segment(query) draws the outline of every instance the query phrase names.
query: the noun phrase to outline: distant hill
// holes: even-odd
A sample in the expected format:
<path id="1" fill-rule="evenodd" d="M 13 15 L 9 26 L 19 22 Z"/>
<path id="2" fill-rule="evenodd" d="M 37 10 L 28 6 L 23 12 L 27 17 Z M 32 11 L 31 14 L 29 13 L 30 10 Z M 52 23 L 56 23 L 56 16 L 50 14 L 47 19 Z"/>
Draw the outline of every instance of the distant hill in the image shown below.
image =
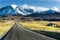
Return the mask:
<path id="1" fill-rule="evenodd" d="M 3 7 L 0 9 L 0 16 L 9 16 L 9 17 L 12 16 L 13 17 L 13 16 L 18 16 L 18 19 L 21 16 L 23 19 L 26 19 L 26 18 L 31 20 L 33 18 L 33 19 L 36 19 L 36 18 L 40 20 L 40 19 L 43 19 L 43 20 L 50 20 L 50 19 L 53 20 L 53 19 L 55 20 L 55 19 L 59 19 L 60 20 L 60 12 L 55 11 L 51 9 L 50 10 L 46 10 L 46 11 L 40 11 L 39 13 L 37 10 L 35 13 L 33 9 L 29 9 L 29 8 L 26 9 L 21 7 L 19 8 L 18 6 L 14 4 L 14 5 L 6 6 L 6 7 Z M 9 15 L 11 15 L 9 16 Z"/>

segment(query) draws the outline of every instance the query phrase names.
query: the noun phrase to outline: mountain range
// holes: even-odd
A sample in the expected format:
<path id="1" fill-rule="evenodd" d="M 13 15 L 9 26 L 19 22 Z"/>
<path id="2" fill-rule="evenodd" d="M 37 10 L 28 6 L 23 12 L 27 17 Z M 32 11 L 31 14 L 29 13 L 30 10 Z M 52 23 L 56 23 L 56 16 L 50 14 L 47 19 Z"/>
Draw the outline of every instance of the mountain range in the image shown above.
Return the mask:
<path id="1" fill-rule="evenodd" d="M 12 5 L 0 8 L 0 16 L 9 15 L 18 15 L 16 16 L 21 15 L 25 17 L 35 17 L 48 18 L 60 18 L 60 12 L 55 11 L 51 9 L 49 10 L 38 12 L 37 10 L 35 13 L 33 9 L 24 9 L 26 8 L 23 9 L 22 7 L 18 7 L 18 6 L 14 4 Z"/>
<path id="2" fill-rule="evenodd" d="M 19 8 L 15 5 L 11 5 L 9 6 L 8 6 L 0 8 L 0 16 L 3 15 L 19 15 L 17 14 L 22 15 L 27 15 L 27 14 L 23 9 Z"/>

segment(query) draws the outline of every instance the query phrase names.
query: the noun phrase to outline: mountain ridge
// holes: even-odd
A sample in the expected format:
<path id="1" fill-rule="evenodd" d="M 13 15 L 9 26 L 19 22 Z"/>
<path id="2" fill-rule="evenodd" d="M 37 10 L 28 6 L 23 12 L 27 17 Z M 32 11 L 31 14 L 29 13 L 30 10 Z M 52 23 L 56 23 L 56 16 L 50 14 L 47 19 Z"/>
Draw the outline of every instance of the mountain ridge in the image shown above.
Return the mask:
<path id="1" fill-rule="evenodd" d="M 13 5 L 7 6 L 0 9 L 0 15 L 8 15 L 9 14 L 9 15 L 17 15 L 18 14 L 18 15 L 28 16 L 28 15 L 32 15 L 32 16 L 36 14 L 38 16 L 38 15 L 42 15 L 43 14 L 43 15 L 47 15 L 50 14 L 51 16 L 52 14 L 57 14 L 57 13 L 60 13 L 60 12 L 58 12 L 50 9 L 50 10 L 42 11 L 42 12 L 34 12 L 34 10 L 31 9 L 23 9 L 18 7 L 18 6 L 15 5 L 14 3 Z M 32 15 L 32 14 L 34 14 Z"/>
<path id="2" fill-rule="evenodd" d="M 7 14 L 11 15 L 15 15 L 18 14 L 23 15 L 27 15 L 25 11 L 19 8 L 19 7 L 15 5 L 11 5 L 9 6 L 8 6 L 0 8 L 0 15 L 9 15 Z"/>

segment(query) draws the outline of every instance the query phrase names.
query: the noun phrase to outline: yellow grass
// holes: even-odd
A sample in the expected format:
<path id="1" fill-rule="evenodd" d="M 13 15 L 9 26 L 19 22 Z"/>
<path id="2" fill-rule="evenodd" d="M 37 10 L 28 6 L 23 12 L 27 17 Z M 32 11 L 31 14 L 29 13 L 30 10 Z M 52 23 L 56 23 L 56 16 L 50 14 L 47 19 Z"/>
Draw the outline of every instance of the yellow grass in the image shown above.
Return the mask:
<path id="1" fill-rule="evenodd" d="M 1 35 L 5 32 L 10 28 L 11 28 L 11 26 L 13 23 L 13 21 L 7 21 L 1 22 L 0 20 L 0 35 Z"/>
<path id="2" fill-rule="evenodd" d="M 46 21 L 42 21 L 38 22 L 34 21 L 32 22 L 20 22 L 20 24 L 21 24 L 26 28 L 30 29 L 31 30 L 38 30 L 45 31 L 56 32 L 60 32 L 60 28 L 51 26 L 45 26 L 49 23 L 51 22 Z M 60 23 L 60 22 L 52 22 L 55 23 L 59 25 Z"/>

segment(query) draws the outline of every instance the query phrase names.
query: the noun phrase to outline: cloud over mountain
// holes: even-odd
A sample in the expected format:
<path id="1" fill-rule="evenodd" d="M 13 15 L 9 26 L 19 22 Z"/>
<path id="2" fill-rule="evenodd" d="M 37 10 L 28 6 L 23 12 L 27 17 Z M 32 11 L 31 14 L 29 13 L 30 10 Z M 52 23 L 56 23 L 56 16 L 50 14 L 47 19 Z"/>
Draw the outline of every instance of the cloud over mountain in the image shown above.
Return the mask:
<path id="1" fill-rule="evenodd" d="M 26 4 L 25 4 L 21 6 L 23 9 L 31 9 L 35 11 L 33 12 L 40 12 L 50 10 L 50 9 L 55 11 L 59 11 L 59 9 L 55 6 L 51 8 L 41 7 L 34 6 L 30 6 Z"/>
<path id="2" fill-rule="evenodd" d="M 27 9 L 33 9 L 35 13 L 37 10 L 39 12 L 49 10 L 48 8 L 42 7 L 30 6 L 29 6 L 26 4 L 25 4 L 21 6 L 22 8 Z"/>
<path id="3" fill-rule="evenodd" d="M 59 10 L 56 6 L 50 9 L 53 9 L 51 10 L 59 11 Z"/>

